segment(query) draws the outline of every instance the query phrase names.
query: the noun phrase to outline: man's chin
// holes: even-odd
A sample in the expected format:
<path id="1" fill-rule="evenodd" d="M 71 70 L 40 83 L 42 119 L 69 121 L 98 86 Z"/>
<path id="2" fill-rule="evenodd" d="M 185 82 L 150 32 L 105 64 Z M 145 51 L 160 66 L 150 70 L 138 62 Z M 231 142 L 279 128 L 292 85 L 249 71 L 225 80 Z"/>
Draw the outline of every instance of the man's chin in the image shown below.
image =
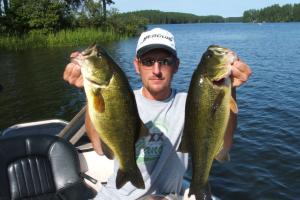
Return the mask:
<path id="1" fill-rule="evenodd" d="M 153 95 L 159 95 L 159 96 L 169 92 L 169 89 L 161 85 L 155 85 L 157 86 L 153 86 L 149 88 L 148 87 L 148 91 Z"/>
<path id="2" fill-rule="evenodd" d="M 155 94 L 164 92 L 165 88 L 160 85 L 153 85 L 149 88 L 148 89 L 150 92 Z"/>

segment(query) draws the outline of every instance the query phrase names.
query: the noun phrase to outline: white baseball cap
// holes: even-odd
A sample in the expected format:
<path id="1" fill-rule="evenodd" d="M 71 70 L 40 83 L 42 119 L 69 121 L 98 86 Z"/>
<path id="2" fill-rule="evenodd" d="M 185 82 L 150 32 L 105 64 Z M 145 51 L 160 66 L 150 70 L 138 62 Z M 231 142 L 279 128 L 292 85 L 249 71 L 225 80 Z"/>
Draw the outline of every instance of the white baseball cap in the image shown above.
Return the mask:
<path id="1" fill-rule="evenodd" d="M 177 54 L 175 44 L 175 40 L 173 34 L 168 31 L 164 29 L 159 28 L 155 28 L 153 29 L 142 33 L 139 39 L 137 44 L 136 53 L 137 57 L 139 57 L 144 54 L 154 49 L 164 49 L 168 51 L 174 55 L 177 58 Z"/>

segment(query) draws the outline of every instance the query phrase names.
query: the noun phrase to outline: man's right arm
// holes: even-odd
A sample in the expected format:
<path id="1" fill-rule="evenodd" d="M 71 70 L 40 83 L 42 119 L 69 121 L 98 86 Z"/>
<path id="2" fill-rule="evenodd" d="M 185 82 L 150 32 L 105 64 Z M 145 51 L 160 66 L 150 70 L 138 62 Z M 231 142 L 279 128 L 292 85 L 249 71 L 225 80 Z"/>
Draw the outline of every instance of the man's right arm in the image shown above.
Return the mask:
<path id="1" fill-rule="evenodd" d="M 96 153 L 100 155 L 103 155 L 103 152 L 100 140 L 100 137 L 98 133 L 95 129 L 91 121 L 90 117 L 88 113 L 88 106 L 86 110 L 85 124 L 87 136 L 88 136 L 91 142 Z"/>

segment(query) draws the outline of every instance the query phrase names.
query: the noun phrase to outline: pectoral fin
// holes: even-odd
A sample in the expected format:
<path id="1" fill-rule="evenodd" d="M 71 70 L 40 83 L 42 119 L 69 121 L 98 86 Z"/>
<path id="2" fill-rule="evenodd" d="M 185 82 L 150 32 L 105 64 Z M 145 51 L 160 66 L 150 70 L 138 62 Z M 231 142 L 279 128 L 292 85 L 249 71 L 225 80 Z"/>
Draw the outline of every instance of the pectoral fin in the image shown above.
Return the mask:
<path id="1" fill-rule="evenodd" d="M 224 148 L 222 148 L 220 152 L 219 152 L 215 158 L 215 159 L 221 163 L 228 162 L 230 161 L 230 157 L 229 150 L 228 150 Z"/>
<path id="2" fill-rule="evenodd" d="M 238 112 L 238 107 L 236 102 L 233 97 L 231 97 L 230 102 L 230 109 L 233 113 L 237 114 Z"/>
<path id="3" fill-rule="evenodd" d="M 101 93 L 101 91 L 99 91 L 95 93 L 93 101 L 94 107 L 98 112 L 103 113 L 105 110 L 105 104 L 104 99 Z"/>

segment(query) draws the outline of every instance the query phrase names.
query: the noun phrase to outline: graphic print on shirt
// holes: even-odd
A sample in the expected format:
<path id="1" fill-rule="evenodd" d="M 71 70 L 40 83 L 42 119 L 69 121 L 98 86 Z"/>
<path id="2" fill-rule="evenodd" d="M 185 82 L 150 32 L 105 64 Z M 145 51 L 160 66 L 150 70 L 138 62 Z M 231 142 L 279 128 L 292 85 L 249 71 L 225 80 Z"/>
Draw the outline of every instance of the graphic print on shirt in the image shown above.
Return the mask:
<path id="1" fill-rule="evenodd" d="M 165 138 L 164 132 L 165 134 L 168 130 L 166 126 L 165 126 L 163 122 L 155 121 L 157 122 L 150 122 L 146 123 L 146 125 L 148 129 L 150 134 L 146 137 L 139 139 L 135 145 L 136 149 L 136 160 L 137 164 L 143 164 L 147 162 L 151 162 L 156 160 L 159 158 L 162 151 L 163 146 L 163 142 Z"/>

